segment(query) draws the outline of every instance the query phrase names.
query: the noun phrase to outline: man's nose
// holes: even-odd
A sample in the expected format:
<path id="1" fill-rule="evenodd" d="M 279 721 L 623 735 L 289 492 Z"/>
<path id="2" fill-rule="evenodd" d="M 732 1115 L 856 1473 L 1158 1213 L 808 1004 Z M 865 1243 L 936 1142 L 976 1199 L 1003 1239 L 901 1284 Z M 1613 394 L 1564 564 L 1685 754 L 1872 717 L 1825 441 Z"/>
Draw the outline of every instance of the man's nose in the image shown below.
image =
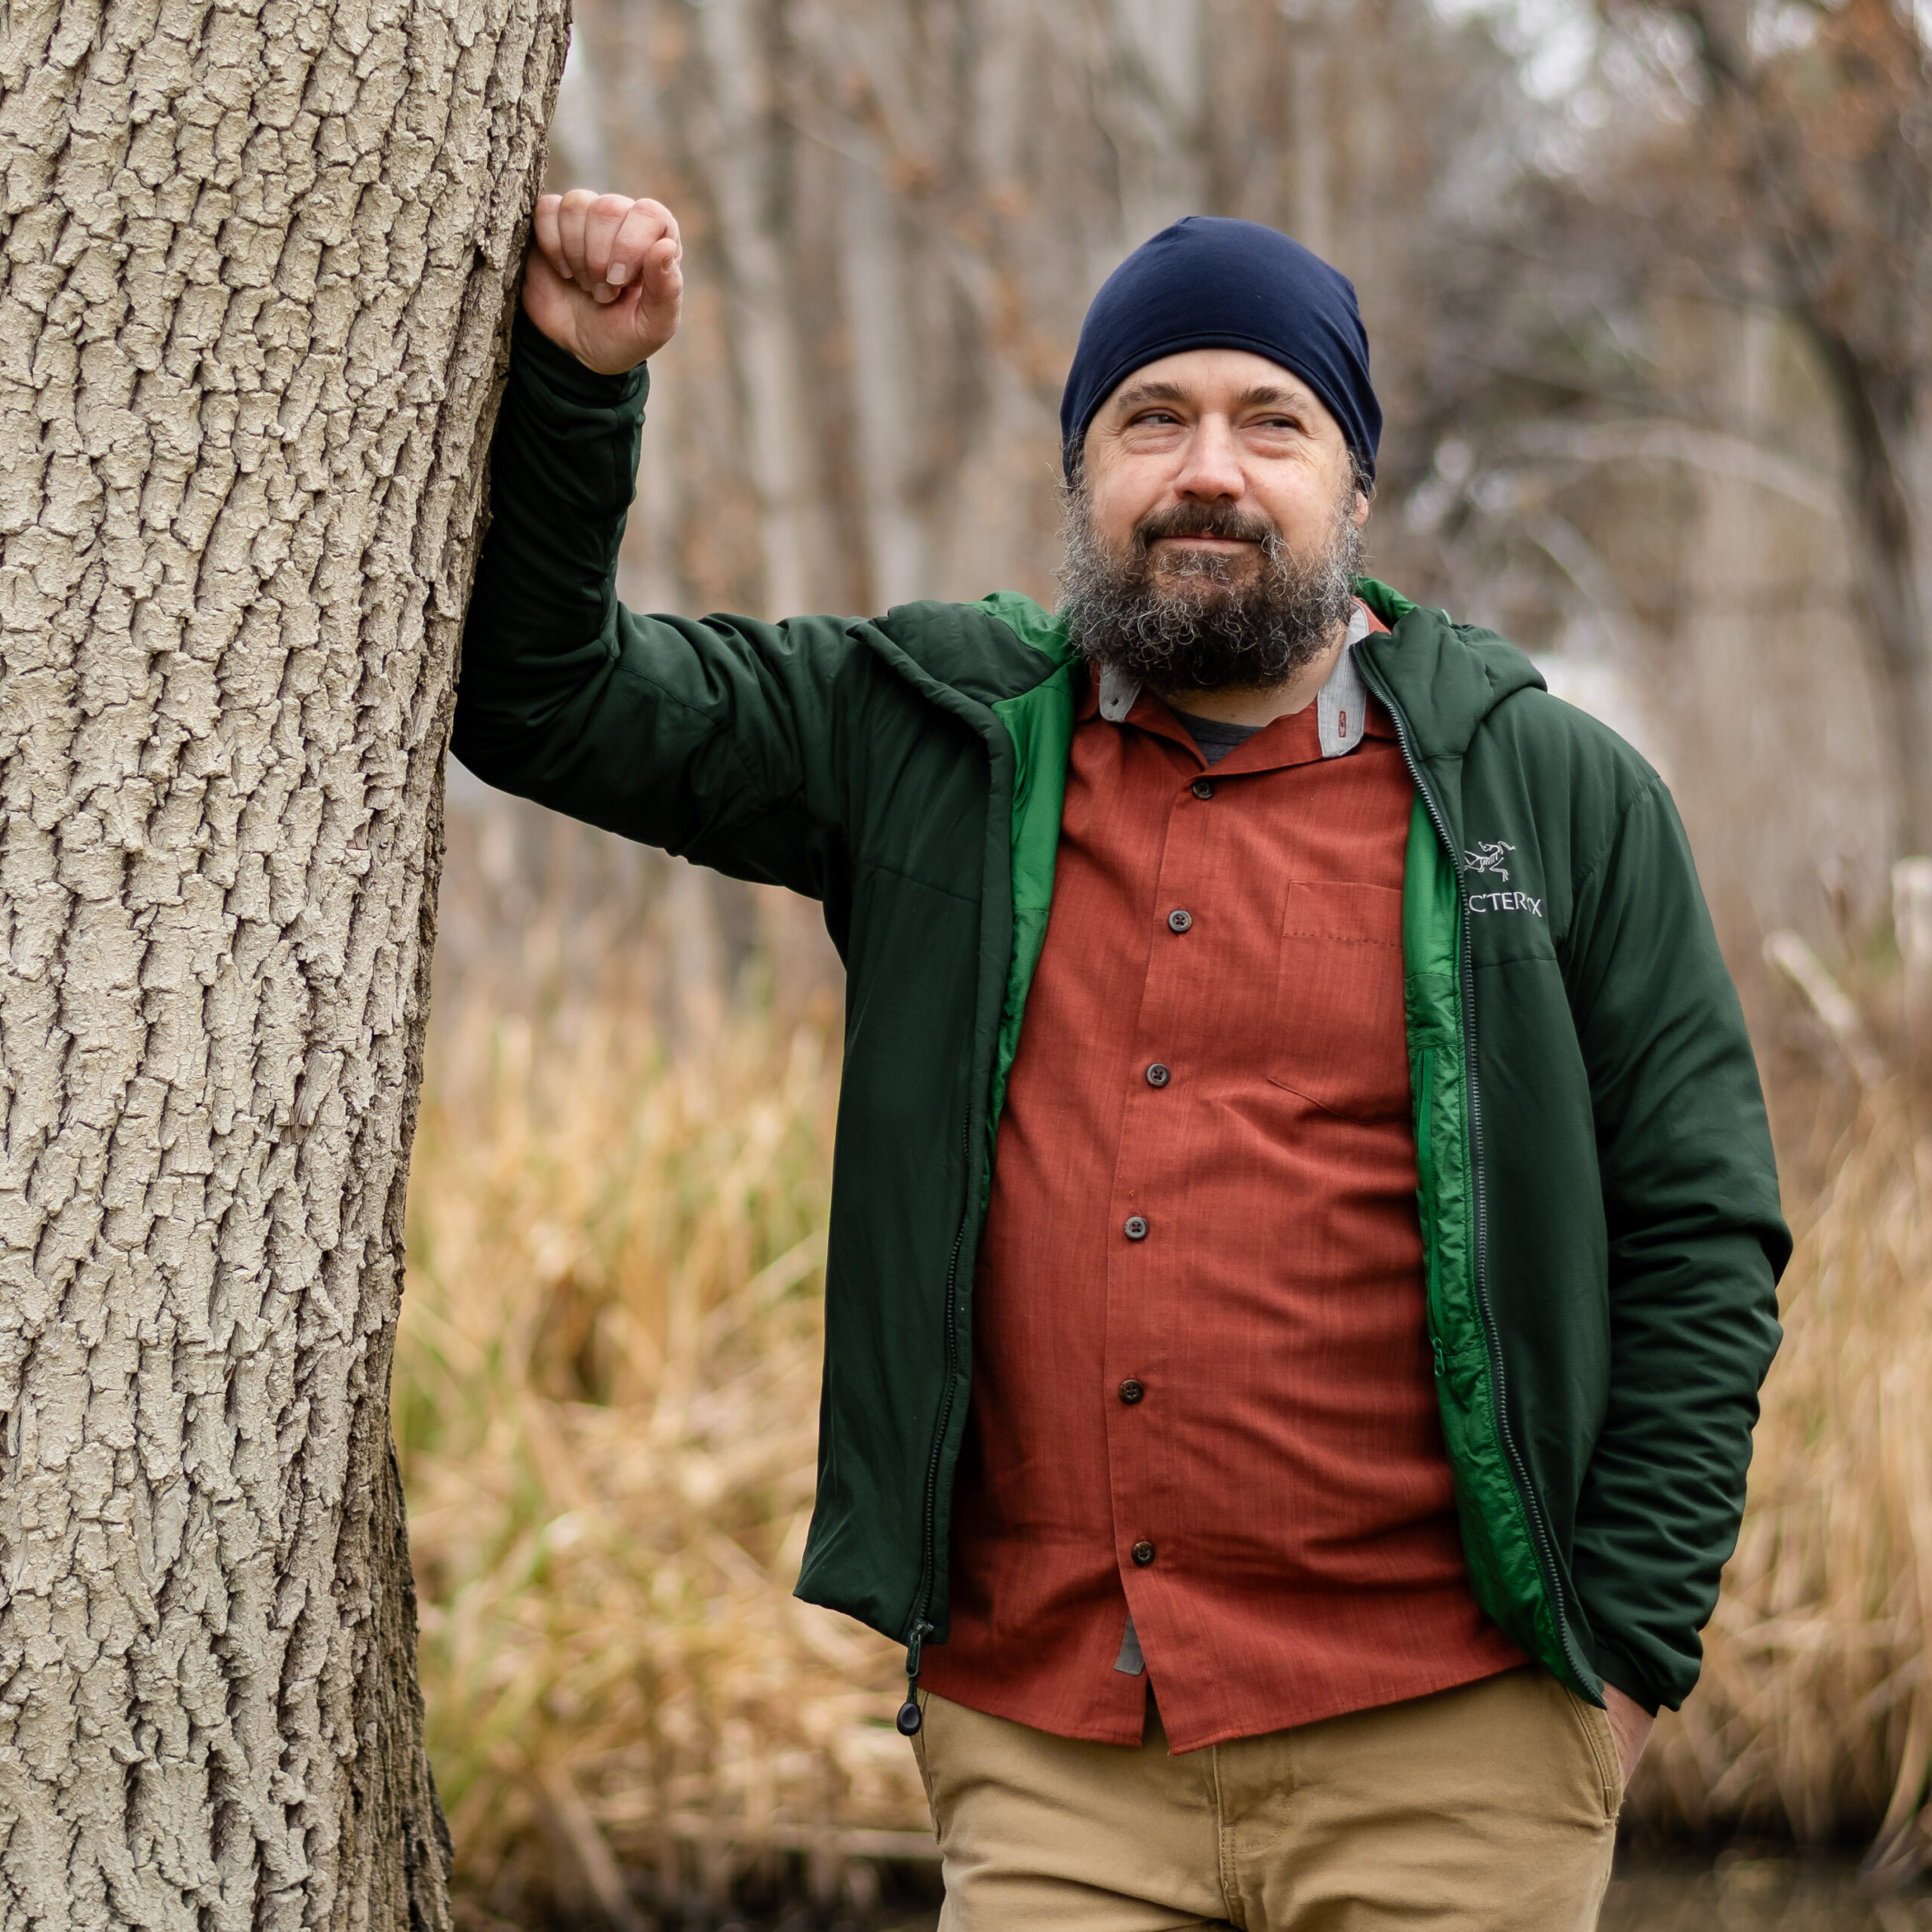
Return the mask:
<path id="1" fill-rule="evenodd" d="M 1201 418 L 1189 440 L 1182 470 L 1174 485 L 1180 494 L 1192 499 L 1209 500 L 1238 499 L 1245 493 L 1245 480 L 1230 424 L 1225 419 L 1211 416 Z"/>

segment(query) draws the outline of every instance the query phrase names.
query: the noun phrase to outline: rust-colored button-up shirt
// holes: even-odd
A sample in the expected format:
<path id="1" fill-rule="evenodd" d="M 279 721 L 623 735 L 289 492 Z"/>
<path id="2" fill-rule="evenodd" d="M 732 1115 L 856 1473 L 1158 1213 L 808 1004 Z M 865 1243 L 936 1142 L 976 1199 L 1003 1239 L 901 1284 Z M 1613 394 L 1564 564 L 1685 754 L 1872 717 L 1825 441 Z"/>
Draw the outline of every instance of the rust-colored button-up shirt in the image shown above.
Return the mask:
<path id="1" fill-rule="evenodd" d="M 1211 768 L 1166 706 L 1143 694 L 1119 724 L 1101 718 L 1090 688 L 1074 733 L 1050 923 L 1005 1102 L 974 1309 L 975 1383 L 955 1503 L 949 1641 L 926 1649 L 923 1682 L 953 1700 L 1060 1735 L 1114 1743 L 1139 1741 L 1151 1681 L 1173 1749 L 1185 1750 L 1435 1691 L 1520 1664 L 1523 1656 L 1478 1609 L 1467 1583 L 1428 1346 L 1404 1020 L 1400 900 L 1413 789 L 1385 714 L 1346 756 L 1322 757 L 1315 706 L 1263 729 Z"/>

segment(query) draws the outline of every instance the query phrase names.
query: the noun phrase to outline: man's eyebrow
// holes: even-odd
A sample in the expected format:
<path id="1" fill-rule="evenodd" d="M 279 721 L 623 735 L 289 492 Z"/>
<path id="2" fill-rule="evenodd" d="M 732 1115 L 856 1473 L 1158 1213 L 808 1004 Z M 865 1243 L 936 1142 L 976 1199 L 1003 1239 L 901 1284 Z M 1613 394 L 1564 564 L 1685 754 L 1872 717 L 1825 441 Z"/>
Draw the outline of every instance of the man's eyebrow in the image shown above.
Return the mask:
<path id="1" fill-rule="evenodd" d="M 1305 413 L 1306 399 L 1299 392 L 1270 385 L 1260 385 L 1248 388 L 1237 398 L 1235 406 L 1237 410 L 1254 408 L 1284 408 L 1298 414 Z"/>
<path id="2" fill-rule="evenodd" d="M 1113 400 L 1116 408 L 1131 409 L 1157 402 L 1186 403 L 1193 400 L 1188 392 L 1179 385 L 1165 382 L 1152 381 L 1134 384 L 1120 392 Z"/>
<path id="3" fill-rule="evenodd" d="M 1180 385 L 1161 380 L 1135 383 L 1120 391 L 1112 400 L 1115 409 L 1128 411 L 1158 403 L 1187 405 L 1198 402 L 1198 398 Z M 1262 383 L 1244 389 L 1235 400 L 1235 411 L 1259 408 L 1287 408 L 1300 414 L 1306 412 L 1306 398 L 1295 390 Z"/>

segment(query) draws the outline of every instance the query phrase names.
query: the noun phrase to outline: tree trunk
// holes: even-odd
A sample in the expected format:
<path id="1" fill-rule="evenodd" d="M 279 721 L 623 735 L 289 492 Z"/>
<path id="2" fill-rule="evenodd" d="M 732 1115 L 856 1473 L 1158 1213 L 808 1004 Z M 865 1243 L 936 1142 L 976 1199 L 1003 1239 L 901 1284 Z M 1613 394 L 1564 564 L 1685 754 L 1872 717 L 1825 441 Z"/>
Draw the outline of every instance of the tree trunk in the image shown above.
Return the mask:
<path id="1" fill-rule="evenodd" d="M 1927 509 L 1914 487 L 1924 465 L 1920 441 L 1918 385 L 1909 378 L 1874 368 L 1807 306 L 1798 310 L 1820 350 L 1831 380 L 1850 455 L 1849 497 L 1862 560 L 1871 647 L 1881 687 L 1887 693 L 1887 755 L 1899 805 L 1903 851 L 1916 856 L 1932 853 L 1932 635 L 1928 630 L 1923 565 L 1931 546 L 1924 528 Z"/>
<path id="2" fill-rule="evenodd" d="M 774 23 L 763 0 L 709 0 L 699 15 L 699 34 L 706 65 L 714 149 L 710 157 L 719 219 L 718 230 L 754 487 L 758 494 L 764 616 L 777 620 L 814 606 L 812 560 L 831 549 L 812 481 L 795 315 L 798 292 L 787 274 L 780 213 L 780 127 L 774 106 L 767 37 Z"/>
<path id="3" fill-rule="evenodd" d="M 926 595 L 930 582 L 924 537 L 908 474 L 914 451 L 907 426 L 919 421 L 921 398 L 906 326 L 907 302 L 895 204 L 887 179 L 888 155 L 877 148 L 844 158 L 839 240 L 845 313 L 851 337 L 850 380 L 859 497 L 863 504 L 867 608 L 882 611 Z"/>
<path id="4" fill-rule="evenodd" d="M 420 1068 L 453 662 L 478 529 L 481 460 L 500 380 L 503 325 L 566 35 L 564 0 L 342 0 L 299 10 L 254 0 L 14 0 L 0 48 L 0 151 L 6 189 L 0 275 L 0 1927 L 435 1927 L 447 1924 L 446 1843 L 423 1746 L 411 1574 L 387 1417 L 407 1164 Z"/>

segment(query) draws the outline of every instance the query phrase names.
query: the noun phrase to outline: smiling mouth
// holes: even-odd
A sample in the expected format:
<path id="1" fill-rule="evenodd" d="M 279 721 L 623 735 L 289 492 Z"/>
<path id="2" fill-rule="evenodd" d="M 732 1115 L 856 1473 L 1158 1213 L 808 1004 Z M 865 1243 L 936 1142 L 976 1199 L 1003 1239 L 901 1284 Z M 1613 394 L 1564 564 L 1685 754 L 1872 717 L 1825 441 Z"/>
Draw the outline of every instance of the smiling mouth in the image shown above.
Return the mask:
<path id="1" fill-rule="evenodd" d="M 1177 506 L 1144 519 L 1135 534 L 1143 556 L 1178 559 L 1190 553 L 1198 558 L 1240 558 L 1269 552 L 1275 539 L 1263 518 L 1233 512 L 1206 514 L 1198 506 Z"/>
<path id="2" fill-rule="evenodd" d="M 1217 536 L 1185 534 L 1157 539 L 1148 553 L 1150 565 L 1161 574 L 1196 574 L 1211 565 L 1228 565 L 1253 561 L 1263 555 L 1263 546 L 1257 540 Z"/>

